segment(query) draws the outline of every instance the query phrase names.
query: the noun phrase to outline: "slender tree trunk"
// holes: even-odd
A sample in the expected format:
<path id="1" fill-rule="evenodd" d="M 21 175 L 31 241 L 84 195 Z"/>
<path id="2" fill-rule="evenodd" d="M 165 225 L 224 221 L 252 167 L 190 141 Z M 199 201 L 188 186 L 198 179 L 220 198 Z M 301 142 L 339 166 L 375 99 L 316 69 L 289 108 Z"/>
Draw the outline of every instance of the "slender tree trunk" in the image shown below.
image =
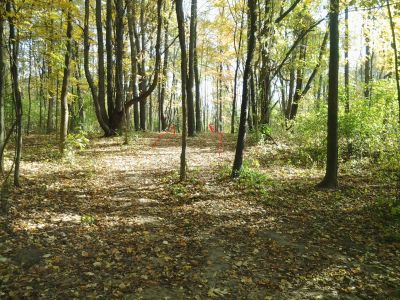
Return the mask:
<path id="1" fill-rule="evenodd" d="M 130 43 L 131 53 L 131 83 L 130 83 L 132 91 L 132 97 L 138 97 L 137 82 L 137 63 L 138 65 L 137 56 L 137 46 L 135 42 L 135 38 L 136 14 L 136 4 L 131 1 L 127 0 L 127 5 L 128 27 L 129 39 Z M 139 105 L 136 101 L 133 108 L 134 116 L 134 126 L 136 131 L 140 130 L 139 121 Z"/>
<path id="2" fill-rule="evenodd" d="M 116 28 L 115 33 L 115 83 L 116 91 L 115 108 L 115 113 L 113 110 L 113 118 L 112 116 L 113 123 L 111 127 L 114 131 L 121 130 L 122 120 L 123 116 L 126 112 L 124 105 L 125 105 L 124 90 L 123 71 L 124 41 L 124 7 L 123 0 L 115 0 L 116 13 L 115 28 Z"/>
<path id="3" fill-rule="evenodd" d="M 182 102 L 182 148 L 180 160 L 180 180 L 183 181 L 186 179 L 186 155 L 187 137 L 187 133 L 186 98 L 188 90 L 186 85 L 188 76 L 187 69 L 187 56 L 186 51 L 185 32 L 184 17 L 182 0 L 176 0 L 176 10 L 177 20 L 179 35 L 179 39 L 181 51 L 181 80 Z"/>
<path id="4" fill-rule="evenodd" d="M 240 64 L 241 49 L 243 36 L 244 16 L 244 12 L 242 12 L 240 25 L 239 34 L 239 39 L 237 47 L 235 42 L 236 62 L 234 78 L 234 85 L 233 96 L 232 105 L 231 124 L 231 134 L 235 134 L 235 120 L 236 116 L 237 98 L 238 81 Z M 235 32 L 235 40 L 236 38 L 237 29 Z"/>
<path id="5" fill-rule="evenodd" d="M 243 161 L 243 153 L 245 144 L 246 126 L 246 121 L 248 105 L 248 87 L 251 70 L 251 67 L 255 49 L 256 43 L 255 35 L 256 31 L 257 14 L 256 9 L 256 0 L 247 0 L 248 12 L 248 17 L 249 21 L 248 28 L 248 38 L 247 55 L 243 77 L 243 87 L 240 120 L 237 142 L 234 161 L 232 171 L 232 177 L 235 178 L 239 176 Z"/>
<path id="6" fill-rule="evenodd" d="M 2 151 L 5 143 L 5 119 L 4 121 L 5 116 L 4 111 L 4 86 L 5 88 L 4 81 L 5 72 L 4 53 L 4 40 L 3 36 L 4 32 L 4 27 L 5 15 L 0 13 L 0 175 L 4 174 L 4 151 Z M 0 6 L 0 10 L 4 12 L 4 5 L 3 2 Z"/>
<path id="7" fill-rule="evenodd" d="M 168 66 L 169 56 L 169 46 L 168 48 L 169 40 L 169 32 L 168 34 L 169 26 L 169 21 L 165 19 L 165 25 L 164 46 L 164 52 L 163 73 L 163 80 L 161 84 L 160 98 L 159 105 L 160 127 L 160 131 L 162 131 L 166 130 L 167 126 L 164 110 L 165 97 L 166 93 L 167 81 Z"/>
<path id="8" fill-rule="evenodd" d="M 19 46 L 19 39 L 16 30 L 15 23 L 15 17 L 10 15 L 13 13 L 12 8 L 13 3 L 12 0 L 8 0 L 6 4 L 6 10 L 9 15 L 8 19 L 9 25 L 9 32 L 10 58 L 10 63 L 12 82 L 13 93 L 15 106 L 16 128 L 16 149 L 15 153 L 14 176 L 14 186 L 19 188 L 20 184 L 20 165 L 22 149 L 22 103 L 21 94 L 19 86 L 18 58 Z"/>
<path id="9" fill-rule="evenodd" d="M 338 22 L 339 0 L 330 0 L 329 24 L 330 32 L 330 47 L 329 70 L 329 83 L 328 106 L 328 123 L 327 146 L 327 154 L 326 173 L 324 179 L 318 186 L 321 188 L 336 188 L 338 184 L 337 176 L 338 170 L 338 92 L 339 58 L 339 27 Z"/>
<path id="10" fill-rule="evenodd" d="M 98 44 L 97 45 L 97 49 L 98 57 L 97 55 L 98 73 L 98 102 L 102 118 L 105 122 L 109 124 L 109 118 L 106 111 L 105 102 L 105 76 L 104 53 L 104 41 L 103 34 L 102 11 L 102 0 L 96 0 L 96 18 L 97 40 Z M 112 127 L 111 130 L 105 134 L 108 135 L 113 135 Z"/>
<path id="11" fill-rule="evenodd" d="M 389 0 L 386 0 L 391 30 L 392 38 L 392 45 L 394 53 L 395 69 L 395 75 L 397 91 L 397 97 L 399 109 L 399 110 L 398 122 L 400 126 L 400 80 L 399 69 L 398 54 L 396 38 L 395 31 L 395 25 L 393 19 Z"/>
<path id="12" fill-rule="evenodd" d="M 26 133 L 28 136 L 31 130 L 31 118 L 32 104 L 31 91 L 32 71 L 32 43 L 33 43 L 32 39 L 32 35 L 30 35 L 29 48 L 29 62 L 28 81 L 28 109 L 27 124 Z"/>
<path id="13" fill-rule="evenodd" d="M 345 54 L 344 52 L 345 60 L 344 76 L 345 84 L 345 113 L 348 114 L 350 113 L 350 100 L 349 79 L 350 76 L 349 71 L 349 10 L 348 5 L 347 3 L 345 10 L 345 35 L 344 46 Z M 347 155 L 350 157 L 352 154 L 352 143 L 350 142 L 350 138 L 348 135 L 347 137 Z"/>
<path id="14" fill-rule="evenodd" d="M 187 110 L 188 116 L 188 134 L 191 138 L 195 133 L 195 121 L 194 98 L 193 92 L 194 82 L 194 58 L 196 39 L 197 39 L 196 32 L 196 24 L 197 4 L 197 0 L 191 0 L 191 13 L 190 26 L 189 49 L 189 59 L 188 63 L 189 65 L 188 69 L 187 92 Z"/>
<path id="15" fill-rule="evenodd" d="M 193 61 L 194 75 L 195 97 L 195 106 L 196 132 L 199 133 L 202 131 L 201 110 L 200 87 L 200 78 L 198 62 L 197 38 L 197 0 L 192 0 L 191 23 L 191 35 L 193 33 L 194 39 L 193 44 L 194 42 L 193 49 Z"/>
<path id="16" fill-rule="evenodd" d="M 4 32 L 4 27 L 5 15 L 0 13 L 0 150 L 3 149 L 5 142 L 5 114 L 4 91 L 5 87 L 4 82 L 5 74 L 4 51 L 3 52 L 4 46 L 4 40 L 3 36 Z M 3 156 L 4 151 L 0 151 L 0 174 L 4 174 L 4 154 Z M 0 10 L 4 12 L 4 5 L 3 2 L 0 6 Z"/>
<path id="17" fill-rule="evenodd" d="M 365 44 L 366 42 L 365 51 L 364 74 L 364 96 L 367 100 L 368 99 L 370 98 L 370 81 L 371 61 L 370 40 L 370 34 L 368 26 L 364 26 L 365 32 Z M 368 14 L 368 19 L 369 21 L 370 17 Z"/>
<path id="18" fill-rule="evenodd" d="M 62 86 L 61 95 L 61 113 L 60 136 L 60 152 L 63 154 L 65 150 L 65 144 L 68 133 L 69 116 L 68 103 L 68 92 L 70 72 L 70 64 L 72 52 L 72 18 L 70 8 L 67 15 L 66 49 L 64 63 L 64 70 Z M 71 5 L 73 0 L 70 0 Z"/>
<path id="19" fill-rule="evenodd" d="M 109 121 L 109 126 L 113 129 L 114 122 L 113 118 L 114 110 L 114 84 L 113 69 L 114 65 L 113 58 L 113 28 L 112 19 L 113 11 L 112 0 L 107 0 L 106 3 L 106 44 L 107 66 L 107 73 L 106 71 L 107 79 L 107 102 Z"/>

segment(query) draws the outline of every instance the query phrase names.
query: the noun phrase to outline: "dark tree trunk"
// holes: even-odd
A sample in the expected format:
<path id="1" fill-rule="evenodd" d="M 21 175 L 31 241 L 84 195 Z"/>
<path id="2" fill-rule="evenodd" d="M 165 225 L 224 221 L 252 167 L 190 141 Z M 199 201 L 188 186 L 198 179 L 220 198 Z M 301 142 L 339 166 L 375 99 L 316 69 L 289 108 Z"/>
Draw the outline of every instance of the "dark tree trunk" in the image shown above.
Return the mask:
<path id="1" fill-rule="evenodd" d="M 388 11 L 392 38 L 392 45 L 394 53 L 395 69 L 395 75 L 397 90 L 397 97 L 399 109 L 399 113 L 398 120 L 400 126 L 400 81 L 399 70 L 398 55 L 396 39 L 395 28 L 395 23 L 394 23 L 391 10 L 389 0 L 386 0 L 387 7 Z"/>
<path id="2" fill-rule="evenodd" d="M 113 69 L 114 65 L 113 58 L 113 26 L 112 22 L 113 10 L 112 0 L 107 0 L 106 3 L 106 44 L 107 66 L 107 70 L 106 74 L 107 76 L 107 105 L 108 109 L 109 125 L 112 130 L 115 130 L 113 117 L 114 111 L 114 84 Z"/>
<path id="3" fill-rule="evenodd" d="M 89 15 L 90 7 L 89 0 L 85 0 L 85 9 L 84 32 L 84 63 L 85 75 L 92 95 L 96 116 L 99 123 L 106 136 L 111 135 L 111 131 L 108 124 L 108 118 L 104 119 L 101 109 L 99 101 L 99 96 L 98 89 L 94 82 L 93 78 L 90 72 L 89 63 L 89 52 L 90 48 L 89 39 Z M 103 88 L 104 86 L 104 64 L 103 66 Z M 104 89 L 103 91 L 103 97 L 104 95 Z M 100 71 L 99 76 L 100 78 Z"/>
<path id="4" fill-rule="evenodd" d="M 19 49 L 19 40 L 16 32 L 15 21 L 15 17 L 11 16 L 14 12 L 11 10 L 14 3 L 10 0 L 6 4 L 6 10 L 9 15 L 8 19 L 9 25 L 9 34 L 10 56 L 10 63 L 12 82 L 12 86 L 15 106 L 16 128 L 16 151 L 14 165 L 14 186 L 19 188 L 20 184 L 20 165 L 22 149 L 22 102 L 21 94 L 19 86 L 18 55 Z"/>
<path id="5" fill-rule="evenodd" d="M 336 188 L 338 184 L 337 174 L 338 172 L 338 96 L 339 50 L 339 27 L 338 23 L 339 0 L 330 0 L 329 24 L 330 36 L 330 47 L 329 70 L 329 79 L 328 110 L 327 155 L 326 172 L 324 180 L 317 186 L 321 188 Z"/>
<path id="6" fill-rule="evenodd" d="M 97 38 L 97 42 L 98 42 L 97 46 L 98 62 L 97 60 L 98 68 L 98 101 L 101 115 L 104 121 L 109 124 L 109 120 L 106 109 L 105 100 L 105 75 L 104 52 L 104 41 L 103 34 L 102 11 L 102 0 L 96 0 L 96 20 Z M 112 127 L 111 130 L 105 134 L 110 135 L 114 134 Z"/>
<path id="7" fill-rule="evenodd" d="M 69 114 L 68 105 L 68 91 L 70 72 L 70 65 L 72 50 L 72 20 L 71 11 L 69 10 L 67 14 L 66 50 L 65 54 L 64 65 L 64 70 L 62 86 L 61 95 L 61 113 L 60 136 L 60 152 L 64 154 L 65 148 L 65 144 L 68 133 Z M 69 1 L 72 3 L 72 0 Z"/>
<path id="8" fill-rule="evenodd" d="M 5 87 L 4 82 L 5 74 L 4 51 L 3 53 L 4 45 L 4 40 L 3 36 L 4 32 L 4 27 L 5 15 L 0 13 L 0 150 L 2 150 L 4 146 L 5 140 L 5 114 L 4 91 Z M 0 151 L 0 174 L 4 174 L 4 158 L 3 151 Z M 0 10 L 2 11 L 4 10 L 4 6 L 3 2 L 0 6 Z"/>
<path id="9" fill-rule="evenodd" d="M 188 130 L 188 134 L 191 138 L 195 133 L 195 121 L 194 98 L 193 90 L 194 84 L 194 59 L 196 39 L 197 39 L 196 32 L 197 20 L 196 22 L 197 6 L 197 0 L 191 0 L 191 13 L 190 26 L 189 49 L 188 73 L 187 88 L 187 96 Z"/>
<path id="10" fill-rule="evenodd" d="M 235 178 L 239 176 L 243 161 L 243 153 L 245 144 L 246 126 L 246 122 L 248 103 L 248 87 L 251 70 L 251 66 L 254 54 L 256 43 L 255 35 L 256 31 L 257 14 L 256 9 L 256 0 L 247 0 L 248 12 L 248 16 L 249 21 L 248 28 L 248 40 L 247 55 L 243 77 L 243 87 L 240 120 L 236 149 L 232 172 L 232 177 Z"/>
<path id="11" fill-rule="evenodd" d="M 186 157 L 187 135 L 186 97 L 188 92 L 187 83 L 187 79 L 188 75 L 187 70 L 187 56 L 186 52 L 185 31 L 184 17 L 182 0 L 176 0 L 176 12 L 179 35 L 179 39 L 181 52 L 181 80 L 182 102 L 182 148 L 180 160 L 180 180 L 183 181 L 186 179 Z"/>
<path id="12" fill-rule="evenodd" d="M 125 104 L 124 94 L 123 67 L 124 43 L 124 7 L 123 0 L 115 0 L 116 15 L 115 28 L 116 28 L 115 33 L 116 33 L 115 40 L 115 86 L 116 88 L 115 111 L 112 112 L 112 125 L 111 127 L 114 132 L 121 130 L 122 122 L 123 117 L 126 111 L 124 106 Z"/>

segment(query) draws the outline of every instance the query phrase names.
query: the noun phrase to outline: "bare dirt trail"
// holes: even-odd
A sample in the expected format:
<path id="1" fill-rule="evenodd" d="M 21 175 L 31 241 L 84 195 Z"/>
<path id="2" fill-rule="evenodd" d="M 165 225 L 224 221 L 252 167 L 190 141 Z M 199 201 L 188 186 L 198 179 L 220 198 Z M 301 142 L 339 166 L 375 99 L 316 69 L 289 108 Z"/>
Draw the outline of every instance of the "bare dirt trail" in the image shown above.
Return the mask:
<path id="1" fill-rule="evenodd" d="M 157 144 L 157 135 L 147 135 L 134 140 L 131 146 L 123 146 L 120 140 L 97 139 L 88 149 L 76 155 L 73 161 L 61 162 L 51 157 L 55 147 L 45 141 L 35 145 L 33 139 L 27 142 L 27 151 L 35 153 L 24 157 L 24 188 L 10 193 L 11 205 L 8 217 L 8 233 L 1 228 L 0 245 L 0 298 L 15 297 L 52 298 L 205 299 L 314 299 L 318 297 L 358 299 L 395 299 L 399 294 L 399 243 L 386 243 L 382 238 L 385 229 L 371 215 L 368 199 L 363 198 L 371 190 L 346 189 L 336 192 L 320 192 L 313 189 L 312 179 L 320 175 L 319 171 L 313 171 L 276 164 L 264 168 L 270 179 L 270 184 L 263 195 L 238 187 L 237 183 L 221 178 L 221 165 L 230 163 L 233 157 L 232 139 L 226 137 L 223 154 L 218 153 L 218 140 L 209 134 L 189 141 L 188 155 L 189 181 L 183 184 L 177 182 L 180 150 L 178 137 L 165 137 Z"/>

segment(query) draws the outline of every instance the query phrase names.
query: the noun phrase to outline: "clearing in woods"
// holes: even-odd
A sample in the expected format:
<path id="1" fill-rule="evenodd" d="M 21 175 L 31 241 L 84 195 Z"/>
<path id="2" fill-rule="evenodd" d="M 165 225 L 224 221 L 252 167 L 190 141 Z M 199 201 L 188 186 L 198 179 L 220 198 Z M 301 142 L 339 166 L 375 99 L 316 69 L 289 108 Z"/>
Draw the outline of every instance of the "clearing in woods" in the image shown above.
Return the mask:
<path id="1" fill-rule="evenodd" d="M 0 297 L 68 298 L 187 299 L 314 299 L 319 297 L 353 299 L 394 299 L 400 297 L 400 282 L 399 241 L 389 230 L 394 223 L 376 205 L 377 199 L 393 192 L 365 169 L 357 173 L 343 171 L 340 180 L 344 185 L 336 192 L 317 191 L 314 187 L 323 174 L 319 169 L 297 167 L 286 162 L 287 150 L 283 145 L 247 148 L 246 157 L 258 157 L 263 175 L 252 171 L 238 184 L 227 177 L 232 162 L 234 141 L 231 136 L 225 136 L 223 153 L 218 152 L 218 137 L 208 134 L 189 140 L 188 157 L 188 181 L 183 184 L 178 182 L 180 143 L 178 135 L 163 139 L 153 146 L 158 136 L 154 134 L 140 135 L 130 146 L 122 146 L 122 139 L 95 139 L 88 148 L 77 153 L 72 159 L 61 162 L 56 156 L 57 147 L 49 137 L 35 136 L 27 138 L 24 159 L 22 189 L 3 191 L 2 196 L 9 203 L 2 206 L 0 237 Z"/>

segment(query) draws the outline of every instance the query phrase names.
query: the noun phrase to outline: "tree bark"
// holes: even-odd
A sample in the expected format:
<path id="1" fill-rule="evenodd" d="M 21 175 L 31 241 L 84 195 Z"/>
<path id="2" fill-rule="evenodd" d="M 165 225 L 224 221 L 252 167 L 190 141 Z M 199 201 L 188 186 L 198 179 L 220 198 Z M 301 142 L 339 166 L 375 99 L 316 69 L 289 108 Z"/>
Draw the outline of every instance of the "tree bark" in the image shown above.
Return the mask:
<path id="1" fill-rule="evenodd" d="M 187 96 L 188 130 L 188 136 L 193 137 L 195 133 L 195 121 L 194 98 L 193 92 L 194 82 L 194 58 L 196 39 L 197 39 L 196 32 L 196 24 L 197 4 L 197 0 L 191 0 L 191 13 L 190 26 L 189 49 L 189 61 L 187 85 Z"/>
<path id="2" fill-rule="evenodd" d="M 327 152 L 326 173 L 324 178 L 321 183 L 317 184 L 319 188 L 336 188 L 338 184 L 337 174 L 338 172 L 338 92 L 339 58 L 339 27 L 338 22 L 339 0 L 330 0 L 329 24 L 330 32 L 330 47 L 329 70 L 328 105 L 328 119 L 327 126 L 328 124 L 327 141 Z"/>
<path id="3" fill-rule="evenodd" d="M 5 114 L 4 91 L 5 87 L 4 82 L 5 70 L 4 53 L 3 48 L 4 50 L 4 38 L 3 40 L 4 28 L 5 14 L 1 13 L 6 10 L 5 9 L 3 2 L 0 6 L 0 149 L 3 149 L 5 142 Z M 5 169 L 4 168 L 4 161 L 3 150 L 0 154 L 0 174 L 4 174 Z"/>
<path id="4" fill-rule="evenodd" d="M 67 18 L 66 44 L 66 49 L 64 61 L 64 70 L 62 86 L 61 95 L 61 113 L 60 136 L 60 152 L 64 155 L 65 148 L 65 144 L 68 133 L 69 116 L 68 103 L 68 92 L 70 72 L 70 64 L 72 52 L 72 22 L 71 9 L 68 9 Z M 70 4 L 72 4 L 72 0 L 70 0 Z"/>
<path id="5" fill-rule="evenodd" d="M 248 14 L 248 38 L 247 55 L 243 77 L 243 87 L 240 120 L 237 142 L 234 161 L 232 171 L 232 177 L 235 178 L 239 176 L 243 161 L 243 153 L 245 144 L 246 126 L 246 121 L 248 106 L 248 87 L 251 69 L 252 62 L 254 54 L 256 43 L 255 35 L 256 31 L 257 14 L 256 9 L 256 0 L 247 0 Z"/>
<path id="6" fill-rule="evenodd" d="M 184 17 L 182 0 L 176 0 L 176 12 L 179 35 L 179 39 L 181 52 L 181 80 L 182 102 L 182 148 L 180 160 L 180 180 L 183 181 L 186 179 L 186 158 L 187 136 L 187 129 L 186 102 L 187 94 L 188 90 L 186 85 L 187 83 L 187 56 L 186 51 L 185 32 Z"/>
<path id="7" fill-rule="evenodd" d="M 398 122 L 400 126 L 400 83 L 399 68 L 398 55 L 396 39 L 395 30 L 395 25 L 393 19 L 391 10 L 389 0 L 386 0 L 389 18 L 391 30 L 392 40 L 392 47 L 394 52 L 395 68 L 395 75 L 397 91 L 397 97 L 399 109 L 399 110 Z"/>
<path id="8" fill-rule="evenodd" d="M 89 0 L 85 0 L 85 9 L 84 32 L 84 63 L 85 75 L 92 95 L 95 111 L 96 117 L 100 125 L 106 136 L 111 135 L 111 131 L 108 124 L 108 120 L 103 118 L 103 114 L 102 114 L 99 102 L 99 95 L 97 86 L 95 84 L 89 68 L 89 52 L 90 48 L 89 39 L 89 8 L 90 10 Z M 103 76 L 104 74 L 104 66 L 103 68 Z M 104 89 L 103 94 L 104 96 Z M 104 75 L 103 78 L 104 80 Z"/>
<path id="9" fill-rule="evenodd" d="M 114 107 L 114 84 L 113 69 L 114 65 L 113 58 L 113 30 L 112 17 L 113 11 L 112 0 L 107 0 L 106 3 L 106 49 L 107 69 L 106 73 L 107 77 L 107 104 L 109 121 L 109 125 L 112 129 L 114 121 L 113 119 Z"/>
<path id="10" fill-rule="evenodd" d="M 19 49 L 19 39 L 16 31 L 15 22 L 15 18 L 12 14 L 12 6 L 14 6 L 14 2 L 12 0 L 8 0 L 6 4 L 6 10 L 9 15 L 8 19 L 9 25 L 9 34 L 10 56 L 10 63 L 12 82 L 13 93 L 15 106 L 16 128 L 16 147 L 14 165 L 14 186 L 19 188 L 20 184 L 20 165 L 22 149 L 22 102 L 21 94 L 19 86 L 18 55 Z"/>

